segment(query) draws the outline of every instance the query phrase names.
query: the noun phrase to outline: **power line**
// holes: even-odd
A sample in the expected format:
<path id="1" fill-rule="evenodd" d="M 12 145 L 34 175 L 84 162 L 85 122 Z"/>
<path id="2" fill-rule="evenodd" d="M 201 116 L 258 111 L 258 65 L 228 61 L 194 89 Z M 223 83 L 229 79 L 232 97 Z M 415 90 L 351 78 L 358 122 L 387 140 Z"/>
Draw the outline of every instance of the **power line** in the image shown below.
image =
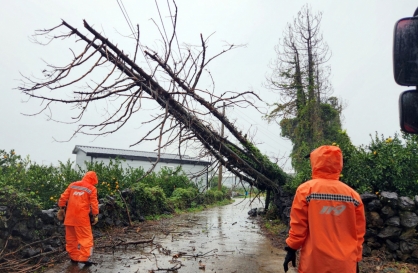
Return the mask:
<path id="1" fill-rule="evenodd" d="M 123 0 L 117 0 L 117 2 L 124 17 L 133 35 L 133 37 L 137 39 L 139 48 L 140 48 L 142 54 L 149 67 L 150 71 L 152 71 L 152 69 L 148 59 L 146 57 L 141 44 L 139 41 L 139 29 L 136 37 L 134 30 L 133 29 L 133 25 L 127 12 L 122 1 Z"/>
<path id="2" fill-rule="evenodd" d="M 134 38 L 136 38 L 136 36 L 134 32 L 133 26 L 128 14 L 127 13 L 122 1 L 123 0 L 117 0 L 117 2 L 123 15 L 124 16 L 127 23 L 129 27 L 130 28 Z"/>
<path id="3" fill-rule="evenodd" d="M 157 1 L 158 0 L 155 0 L 155 2 L 160 19 L 161 23 L 161 24 L 163 28 L 166 39 L 166 43 L 168 44 L 169 42 L 167 34 L 165 29 L 165 25 L 164 25 L 162 17 L 160 11 Z"/>

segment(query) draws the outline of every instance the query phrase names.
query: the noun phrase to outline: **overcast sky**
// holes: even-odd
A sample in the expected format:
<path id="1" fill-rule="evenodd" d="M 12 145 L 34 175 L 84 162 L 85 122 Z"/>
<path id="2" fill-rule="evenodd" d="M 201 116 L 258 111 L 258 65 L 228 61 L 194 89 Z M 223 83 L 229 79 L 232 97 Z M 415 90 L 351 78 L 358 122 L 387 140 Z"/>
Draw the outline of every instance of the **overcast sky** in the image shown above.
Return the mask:
<path id="1" fill-rule="evenodd" d="M 354 145 L 370 144 L 370 134 L 377 132 L 388 137 L 399 131 L 398 112 L 398 98 L 400 92 L 412 88 L 397 86 L 392 77 L 392 39 L 394 24 L 399 18 L 412 16 L 418 2 L 410 0 L 395 1 L 369 0 L 288 1 L 280 0 L 247 1 L 243 0 L 181 0 L 177 1 L 179 26 L 178 33 L 179 42 L 199 44 L 200 32 L 205 38 L 214 33 L 208 44 L 213 55 L 225 42 L 248 45 L 229 53 L 216 60 L 210 69 L 215 80 L 217 92 L 255 90 L 263 100 L 271 102 L 278 97 L 263 87 L 266 75 L 270 73 L 269 64 L 275 57 L 274 48 L 278 43 L 286 24 L 292 21 L 304 4 L 310 4 L 314 13 L 323 11 L 322 33 L 332 52 L 332 57 L 329 63 L 332 69 L 331 82 L 334 88 L 334 95 L 344 100 L 348 104 L 343 113 L 344 126 Z M 99 138 L 79 136 L 67 142 L 58 142 L 53 139 L 66 140 L 71 136 L 77 126 L 60 124 L 47 120 L 45 115 L 30 117 L 22 115 L 40 111 L 39 102 L 23 103 L 26 98 L 15 88 L 19 85 L 20 73 L 27 75 L 39 73 L 44 67 L 42 60 L 61 63 L 68 61 L 69 48 L 75 45 L 73 39 L 43 47 L 30 42 L 29 38 L 36 29 L 49 28 L 59 24 L 62 19 L 81 30 L 83 19 L 107 36 L 127 52 L 132 52 L 133 44 L 121 36 L 129 34 L 129 28 L 116 1 L 83 0 L 62 1 L 0 0 L 0 31 L 2 38 L 0 49 L 0 149 L 8 150 L 15 149 L 18 155 L 28 156 L 40 164 L 57 164 L 58 161 L 75 160 L 75 156 L 71 153 L 75 145 L 85 145 L 126 149 L 143 136 L 144 130 L 139 126 L 132 126 L 110 136 Z M 268 155 L 289 155 L 292 143 L 280 137 L 279 125 L 268 124 L 253 112 L 236 109 L 227 109 L 227 115 L 238 118 L 237 124 L 244 132 L 250 128 L 257 128 L 257 138 L 259 148 Z M 158 32 L 150 17 L 159 20 L 155 0 L 124 1 L 124 5 L 134 25 L 139 24 L 142 44 L 152 44 L 158 36 Z M 141 145 L 132 149 L 151 151 L 156 147 L 152 145 Z M 166 1 L 160 0 L 160 6 L 163 17 L 167 16 Z M 63 111 L 58 115 L 65 116 L 70 114 Z"/>

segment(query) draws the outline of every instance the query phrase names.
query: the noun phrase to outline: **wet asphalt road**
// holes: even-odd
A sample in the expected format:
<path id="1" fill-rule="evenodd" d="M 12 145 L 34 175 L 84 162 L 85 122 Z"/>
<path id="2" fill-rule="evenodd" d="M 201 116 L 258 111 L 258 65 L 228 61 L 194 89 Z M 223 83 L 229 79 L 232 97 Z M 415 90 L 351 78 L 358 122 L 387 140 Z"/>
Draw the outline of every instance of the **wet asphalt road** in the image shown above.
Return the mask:
<path id="1" fill-rule="evenodd" d="M 93 259 L 100 264 L 89 267 L 84 267 L 80 265 L 73 265 L 68 261 L 48 269 L 47 273 L 59 272 L 66 273 L 86 272 L 115 273 L 134 273 L 165 272 L 169 269 L 178 268 L 177 273 L 213 272 L 224 273 L 253 272 L 274 273 L 284 272 L 282 265 L 285 252 L 272 246 L 269 240 L 262 235 L 258 226 L 254 219 L 249 217 L 247 213 L 252 208 L 265 206 L 257 200 L 250 205 L 249 200 L 236 199 L 234 203 L 226 206 L 208 209 L 200 212 L 185 214 L 170 220 L 170 233 L 147 234 L 151 236 L 155 234 L 154 245 L 149 244 L 117 251 L 113 253 L 102 253 L 98 251 L 93 254 Z M 290 268 L 289 273 L 298 272 L 294 269 Z"/>

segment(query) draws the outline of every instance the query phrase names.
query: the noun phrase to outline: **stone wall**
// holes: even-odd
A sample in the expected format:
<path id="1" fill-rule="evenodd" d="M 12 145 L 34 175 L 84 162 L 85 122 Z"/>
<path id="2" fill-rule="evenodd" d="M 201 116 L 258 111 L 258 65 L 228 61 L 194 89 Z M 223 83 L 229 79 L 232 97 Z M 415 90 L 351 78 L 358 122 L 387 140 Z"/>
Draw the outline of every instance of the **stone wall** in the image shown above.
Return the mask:
<path id="1" fill-rule="evenodd" d="M 53 251 L 65 245 L 64 235 L 65 231 L 63 223 L 57 220 L 56 215 L 58 207 L 53 208 L 46 210 L 42 210 L 30 203 L 21 202 L 11 203 L 8 199 L 0 197 L 0 250 L 6 250 L 3 254 L 21 248 L 21 252 L 22 256 L 28 258 L 43 252 Z M 125 226 L 129 224 L 126 209 L 118 206 L 112 197 L 108 196 L 99 201 L 100 214 L 98 223 L 93 230 L 95 237 L 101 236 L 101 229 L 111 226 Z M 146 219 L 136 211 L 131 211 L 131 221 L 143 221 Z M 22 249 L 21 246 L 32 244 Z M 32 243 L 42 241 L 36 245 Z"/>
<path id="2" fill-rule="evenodd" d="M 408 197 L 399 196 L 394 192 L 382 192 L 378 195 L 370 193 L 360 194 L 364 204 L 366 217 L 366 228 L 365 241 L 363 245 L 363 256 L 375 256 L 378 252 L 386 254 L 386 258 L 391 259 L 409 262 L 418 263 L 418 236 L 417 232 L 418 220 L 418 195 L 412 199 Z M 283 211 L 281 219 L 289 226 L 291 204 L 294 196 L 284 193 L 279 197 L 276 196 L 275 203 L 281 203 Z"/>
<path id="3" fill-rule="evenodd" d="M 377 251 L 385 253 L 387 258 L 409 262 L 418 263 L 418 236 L 417 232 L 418 220 L 418 195 L 413 199 L 406 197 L 399 197 L 395 192 L 383 192 L 379 195 L 367 193 L 361 195 L 366 211 L 366 228 L 365 242 L 363 246 L 363 256 L 375 255 Z M 30 204 L 22 204 L 18 205 L 5 202 L 6 198 L 0 198 L 0 249 L 14 250 L 24 245 L 39 241 L 43 243 L 31 245 L 21 250 L 24 257 L 30 257 L 42 252 L 48 252 L 64 245 L 64 225 L 56 219 L 57 207 L 46 210 L 42 210 Z M 109 196 L 100 200 L 100 207 L 99 222 L 94 229 L 95 237 L 100 236 L 99 230 L 111 226 L 125 226 L 129 224 L 125 209 L 118 206 L 113 198 Z M 275 196 L 275 204 L 282 206 L 283 212 L 281 218 L 288 226 L 293 196 L 283 192 L 281 197 Z M 144 217 L 134 208 L 130 208 L 131 221 L 145 221 Z M 128 192 L 123 192 L 124 197 L 129 199 Z"/>
<path id="4" fill-rule="evenodd" d="M 25 210 L 19 207 L 12 206 L 2 203 L 4 204 L 0 204 L 0 249 L 5 249 L 7 251 L 15 250 L 24 245 L 38 241 L 45 240 L 44 242 L 38 245 L 34 245 L 21 250 L 24 258 L 31 257 L 42 252 L 52 251 L 59 247 L 64 245 L 63 234 L 64 236 L 64 226 L 56 218 L 57 209 L 41 210 L 36 207 L 30 207 Z"/>
<path id="5" fill-rule="evenodd" d="M 65 245 L 64 237 L 65 233 L 63 222 L 58 221 L 56 215 L 58 211 L 58 206 L 47 210 L 41 210 L 32 199 L 20 194 L 12 188 L 0 188 L 0 260 L 2 254 L 18 249 L 26 257 L 31 257 L 43 252 L 53 251 L 57 248 Z M 99 222 L 94 226 L 93 233 L 95 237 L 101 236 L 100 230 L 115 226 L 128 226 L 130 222 L 140 222 L 145 221 L 145 215 L 154 214 L 171 214 L 174 209 L 166 203 L 160 203 L 158 198 L 141 202 L 136 198 L 142 187 L 137 191 L 126 189 L 121 192 L 123 198 L 126 202 L 117 202 L 115 198 L 111 196 L 107 196 L 99 200 Z M 209 204 L 218 200 L 210 195 L 204 195 L 197 198 L 193 197 L 192 199 L 200 204 Z M 184 204 L 192 203 L 185 196 Z M 130 213 L 128 218 L 127 209 Z M 157 195 L 152 193 L 154 197 Z"/>

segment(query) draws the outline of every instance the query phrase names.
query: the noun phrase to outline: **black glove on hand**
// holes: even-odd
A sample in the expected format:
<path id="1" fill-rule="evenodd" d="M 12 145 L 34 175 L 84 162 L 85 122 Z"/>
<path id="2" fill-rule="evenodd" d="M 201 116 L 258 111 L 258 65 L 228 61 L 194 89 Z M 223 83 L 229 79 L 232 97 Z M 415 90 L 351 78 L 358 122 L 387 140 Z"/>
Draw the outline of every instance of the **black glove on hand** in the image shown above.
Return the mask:
<path id="1" fill-rule="evenodd" d="M 357 273 L 361 272 L 359 270 L 359 263 L 357 261 L 356 273 Z"/>
<path id="2" fill-rule="evenodd" d="M 287 272 L 288 270 L 288 264 L 291 260 L 292 262 L 292 266 L 295 267 L 296 267 L 296 250 L 293 249 L 287 246 L 285 249 L 287 252 L 286 257 L 285 255 L 284 265 L 283 263 L 284 271 Z"/>

